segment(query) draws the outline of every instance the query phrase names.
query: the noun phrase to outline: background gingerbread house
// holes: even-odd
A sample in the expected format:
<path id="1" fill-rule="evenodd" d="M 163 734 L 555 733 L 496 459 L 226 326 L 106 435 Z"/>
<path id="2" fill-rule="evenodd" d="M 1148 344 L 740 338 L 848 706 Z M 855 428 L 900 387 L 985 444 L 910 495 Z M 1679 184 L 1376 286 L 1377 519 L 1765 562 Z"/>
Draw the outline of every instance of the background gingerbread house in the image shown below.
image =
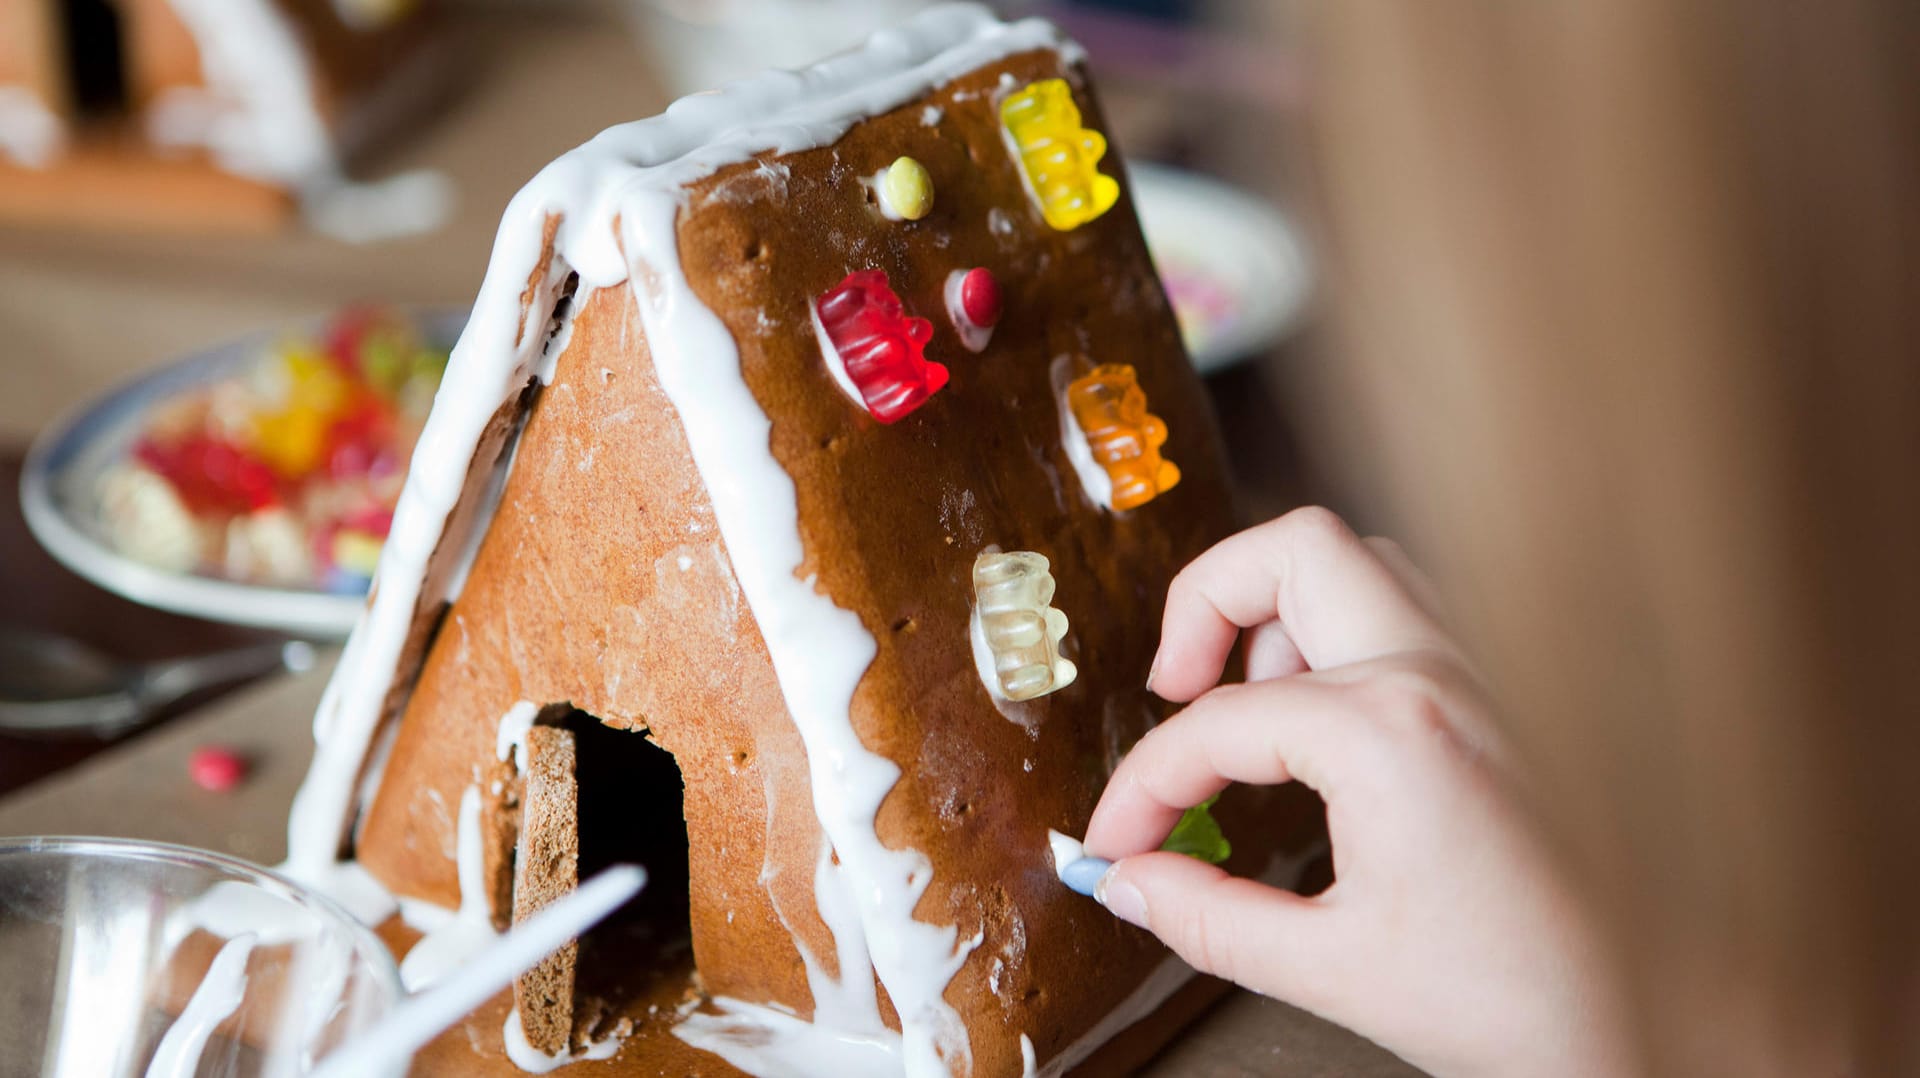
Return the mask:
<path id="1" fill-rule="evenodd" d="M 342 184 L 346 159 L 418 106 L 431 82 L 430 18 L 418 0 L 0 0 L 0 217 L 177 227 L 258 227 L 280 223 L 300 198 Z"/>

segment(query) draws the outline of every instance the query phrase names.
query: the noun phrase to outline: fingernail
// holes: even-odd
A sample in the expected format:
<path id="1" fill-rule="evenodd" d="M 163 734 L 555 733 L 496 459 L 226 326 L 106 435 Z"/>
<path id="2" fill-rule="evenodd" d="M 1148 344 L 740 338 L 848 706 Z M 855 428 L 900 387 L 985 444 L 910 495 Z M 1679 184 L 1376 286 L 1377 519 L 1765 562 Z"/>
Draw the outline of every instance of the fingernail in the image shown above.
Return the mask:
<path id="1" fill-rule="evenodd" d="M 1123 880 L 1114 879 L 1113 870 L 1109 869 L 1096 884 L 1094 897 L 1116 917 L 1136 926 L 1146 927 L 1147 910 L 1144 896 L 1135 886 Z"/>
<path id="2" fill-rule="evenodd" d="M 1145 687 L 1151 692 L 1160 661 L 1160 656 L 1157 650 L 1151 663 L 1149 672 Z"/>
<path id="3" fill-rule="evenodd" d="M 1084 896 L 1092 897 L 1100 880 L 1112 866 L 1112 862 L 1107 859 L 1089 856 L 1081 858 L 1067 865 L 1060 872 L 1060 878 L 1071 890 Z"/>

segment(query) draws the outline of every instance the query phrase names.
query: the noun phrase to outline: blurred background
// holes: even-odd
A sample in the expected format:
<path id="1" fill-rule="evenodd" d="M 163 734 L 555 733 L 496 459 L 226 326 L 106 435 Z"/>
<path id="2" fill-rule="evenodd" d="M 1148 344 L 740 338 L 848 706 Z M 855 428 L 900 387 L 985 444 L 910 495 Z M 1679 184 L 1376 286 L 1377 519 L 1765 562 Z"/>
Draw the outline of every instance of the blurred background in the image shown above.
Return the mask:
<path id="1" fill-rule="evenodd" d="M 1608 914 L 1641 1011 L 1650 1066 L 1672 1074 L 1912 1074 L 1920 1064 L 1920 946 L 1914 931 L 1920 636 L 1920 362 L 1920 16 L 1909 2 L 1293 3 L 1116 0 L 1006 6 L 1056 17 L 1089 48 L 1114 140 L 1143 189 L 1143 165 L 1158 164 L 1164 246 L 1152 235 L 1218 408 L 1248 521 L 1314 501 L 1403 540 L 1432 571 L 1500 693 L 1567 862 Z M 323 91 L 279 138 L 282 120 L 224 114 L 169 55 L 182 35 L 140 33 L 142 3 L 0 4 L 0 399 L 0 484 L 12 487 L 35 436 L 126 382 L 232 339 L 368 301 L 456 309 L 474 294 L 506 199 L 544 163 L 608 125 L 654 113 L 676 94 L 839 48 L 918 5 L 905 0 L 631 0 L 624 4 L 286 3 L 313 50 L 289 52 Z M 124 659 L 150 659 L 266 639 L 258 630 L 176 618 L 113 597 L 61 568 L 39 548 L 10 498 L 0 508 L 0 622 L 71 635 Z M 0 793 L 68 767 L 103 742 L 0 737 Z M 287 67 L 239 58 L 207 61 L 244 87 L 277 86 Z M 83 56 L 57 43 L 60 27 L 107 46 Z"/>

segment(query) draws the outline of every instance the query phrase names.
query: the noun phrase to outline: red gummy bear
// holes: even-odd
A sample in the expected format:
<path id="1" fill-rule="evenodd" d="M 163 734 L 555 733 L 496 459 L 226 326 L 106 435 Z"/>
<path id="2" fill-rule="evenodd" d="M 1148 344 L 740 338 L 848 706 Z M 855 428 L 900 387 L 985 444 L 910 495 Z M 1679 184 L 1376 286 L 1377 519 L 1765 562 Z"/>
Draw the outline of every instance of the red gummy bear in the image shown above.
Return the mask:
<path id="1" fill-rule="evenodd" d="M 143 439 L 135 448 L 135 457 L 169 482 L 188 509 L 197 514 L 210 513 L 244 514 L 279 504 L 282 498 L 271 466 L 226 442 L 202 433 L 165 445 Z"/>
<path id="2" fill-rule="evenodd" d="M 930 321 L 906 315 L 883 270 L 855 271 L 819 298 L 816 307 L 821 326 L 870 411 L 879 422 L 892 424 L 913 411 L 950 380 L 946 366 L 925 359 L 924 348 L 933 335 Z"/>

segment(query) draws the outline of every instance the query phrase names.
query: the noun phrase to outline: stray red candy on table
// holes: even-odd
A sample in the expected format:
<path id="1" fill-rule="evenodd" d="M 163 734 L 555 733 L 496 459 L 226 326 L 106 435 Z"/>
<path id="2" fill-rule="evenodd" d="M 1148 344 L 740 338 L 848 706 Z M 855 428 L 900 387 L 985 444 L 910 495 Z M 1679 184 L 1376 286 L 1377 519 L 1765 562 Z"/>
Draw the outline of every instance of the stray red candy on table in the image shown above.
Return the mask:
<path id="1" fill-rule="evenodd" d="M 244 780 L 249 769 L 246 759 L 234 750 L 222 745 L 206 744 L 195 749 L 189 759 L 188 766 L 190 777 L 195 784 L 211 792 L 224 792 L 234 789 Z"/>

